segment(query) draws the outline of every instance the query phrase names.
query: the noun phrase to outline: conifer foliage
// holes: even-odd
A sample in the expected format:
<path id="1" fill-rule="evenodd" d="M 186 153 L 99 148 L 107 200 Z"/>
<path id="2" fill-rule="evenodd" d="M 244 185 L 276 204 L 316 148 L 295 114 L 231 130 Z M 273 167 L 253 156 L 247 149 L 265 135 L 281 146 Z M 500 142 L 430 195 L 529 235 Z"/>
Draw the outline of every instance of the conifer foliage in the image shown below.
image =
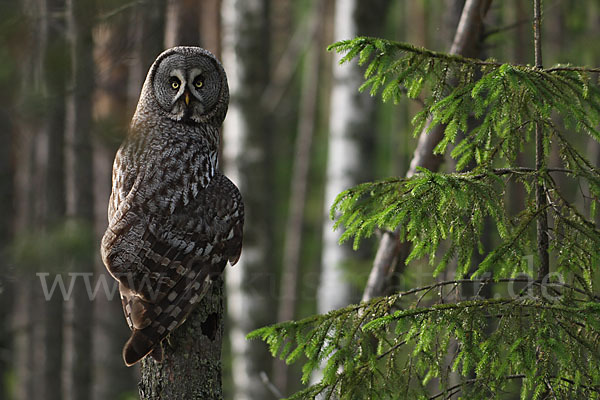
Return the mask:
<path id="1" fill-rule="evenodd" d="M 302 362 L 305 384 L 313 371 L 325 363 L 323 381 L 291 396 L 295 399 L 316 397 L 350 399 L 445 399 L 452 398 L 479 399 L 500 398 L 508 392 L 519 393 L 521 398 L 600 399 L 600 297 L 598 289 L 600 234 L 596 213 L 600 199 L 600 171 L 576 148 L 576 135 L 587 134 L 600 141 L 600 90 L 596 82 L 598 69 L 560 65 L 547 69 L 465 58 L 377 38 L 361 37 L 332 44 L 330 50 L 345 53 L 342 62 L 357 62 L 367 68 L 362 88 L 386 101 L 398 102 L 402 96 L 425 98 L 425 108 L 413 118 L 415 133 L 443 124 L 445 136 L 434 151 L 443 155 L 448 149 L 457 162 L 456 173 L 437 173 L 423 169 L 411 178 L 393 178 L 359 185 L 341 193 L 330 210 L 337 226 L 346 228 L 341 240 L 353 240 L 355 246 L 379 229 L 400 230 L 400 240 L 412 242 L 412 251 L 406 262 L 426 258 L 435 268 L 434 277 L 447 269 L 451 261 L 457 264 L 455 278 L 352 306 L 297 321 L 286 322 L 256 330 L 248 337 L 265 339 L 273 354 L 289 362 Z M 539 279 L 524 277 L 537 250 L 536 220 L 541 213 L 547 213 L 551 273 Z M 530 150 L 537 126 L 543 130 L 542 168 L 519 165 L 517 154 Z M 510 214 L 504 201 L 508 181 L 520 182 L 527 194 L 520 214 Z M 494 284 L 494 298 L 462 297 L 458 284 L 471 284 L 479 288 Z M 582 188 L 583 200 L 576 204 L 557 182 L 558 174 Z M 494 228 L 499 242 L 490 250 L 481 243 L 482 230 Z M 562 165 L 549 167 L 548 162 L 551 145 L 559 148 Z M 543 187 L 546 203 L 539 209 L 535 196 L 537 185 Z"/>

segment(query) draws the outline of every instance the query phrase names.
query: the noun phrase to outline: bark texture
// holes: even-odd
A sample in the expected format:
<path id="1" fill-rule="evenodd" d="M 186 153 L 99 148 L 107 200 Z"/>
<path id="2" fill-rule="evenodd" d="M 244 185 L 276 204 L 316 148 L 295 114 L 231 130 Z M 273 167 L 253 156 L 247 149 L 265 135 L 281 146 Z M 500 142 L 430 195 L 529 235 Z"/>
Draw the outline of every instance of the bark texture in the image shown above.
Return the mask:
<path id="1" fill-rule="evenodd" d="M 149 356 L 142 360 L 141 373 L 141 379 L 139 383 L 140 400 L 178 399 L 201 400 L 210 400 L 223 399 L 221 379 L 222 374 L 221 353 L 223 330 L 223 280 L 219 278 L 213 282 L 212 287 L 183 324 L 179 327 L 163 342 L 164 358 L 161 364 Z"/>

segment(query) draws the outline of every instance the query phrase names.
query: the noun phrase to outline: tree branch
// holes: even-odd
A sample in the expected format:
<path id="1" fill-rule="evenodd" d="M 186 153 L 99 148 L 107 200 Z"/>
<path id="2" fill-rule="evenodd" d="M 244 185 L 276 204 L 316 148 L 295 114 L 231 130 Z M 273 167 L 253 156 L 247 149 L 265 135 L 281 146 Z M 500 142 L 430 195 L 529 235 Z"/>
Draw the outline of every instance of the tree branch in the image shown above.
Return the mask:
<path id="1" fill-rule="evenodd" d="M 429 397 L 429 400 L 434 400 L 445 395 L 449 392 L 458 392 L 462 386 L 469 384 L 475 383 L 478 381 L 482 380 L 482 378 L 471 378 L 473 379 L 468 379 L 447 389 L 444 391 L 437 394 L 433 396 Z M 525 375 L 521 374 L 516 375 L 509 375 L 503 378 L 508 380 L 525 378 Z M 456 393 L 450 393 L 452 394 L 446 398 L 449 398 Z"/>
<path id="2" fill-rule="evenodd" d="M 491 3 L 491 0 L 467 0 L 464 7 L 450 51 L 452 55 L 463 55 L 468 56 L 473 54 L 479 37 L 483 19 Z M 399 227 L 393 232 L 388 232 L 383 234 L 378 248 L 368 282 L 362 297 L 362 302 L 367 301 L 374 297 L 382 295 L 385 290 L 385 278 L 392 267 L 394 260 L 401 258 L 400 249 L 409 246 L 401 246 L 398 240 Z M 433 154 L 433 150 L 443 137 L 444 126 L 438 125 L 428 133 L 428 128 L 431 122 L 429 118 L 419 137 L 418 144 L 411 161 L 407 177 L 413 176 L 417 171 L 417 167 L 423 167 L 436 172 L 444 158 Z"/>
<path id="3" fill-rule="evenodd" d="M 548 218 L 546 208 L 547 201 L 546 196 L 546 189 L 543 181 L 539 181 L 536 187 L 536 208 L 542 211 L 538 214 L 536 223 L 537 237 L 537 243 L 538 255 L 540 259 L 540 265 L 538 269 L 538 280 L 542 280 L 549 272 L 549 255 L 548 251 L 549 247 L 548 232 Z M 536 68 L 543 70 L 541 42 L 541 0 L 534 0 L 534 42 L 535 64 Z M 545 139 L 542 125 L 538 122 L 535 129 L 536 139 L 536 170 L 538 173 L 543 169 L 545 164 L 544 145 Z"/>
<path id="4" fill-rule="evenodd" d="M 544 72 L 548 72 L 548 73 L 552 72 L 561 71 L 574 71 L 585 72 L 596 73 L 600 73 L 600 68 L 596 67 L 595 68 L 585 67 L 551 67 L 553 68 L 543 69 Z"/>

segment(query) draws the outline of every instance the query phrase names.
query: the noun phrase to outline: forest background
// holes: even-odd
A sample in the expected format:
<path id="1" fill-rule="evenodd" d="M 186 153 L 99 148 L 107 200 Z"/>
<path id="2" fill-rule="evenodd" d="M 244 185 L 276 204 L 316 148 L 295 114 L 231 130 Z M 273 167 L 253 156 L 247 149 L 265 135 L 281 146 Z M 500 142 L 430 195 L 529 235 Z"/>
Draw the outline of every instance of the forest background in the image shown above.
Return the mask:
<path id="1" fill-rule="evenodd" d="M 223 168 L 241 187 L 249 209 L 242 265 L 227 269 L 227 318 L 223 356 L 225 398 L 268 399 L 300 389 L 299 368 L 271 358 L 264 342 L 245 340 L 246 333 L 265 325 L 327 311 L 361 300 L 379 241 L 373 237 L 354 253 L 349 244 L 338 246 L 339 233 L 333 233 L 328 211 L 338 193 L 359 182 L 406 174 L 417 143 L 409 121 L 422 108 L 418 101 L 405 99 L 396 106 L 357 92 L 362 80 L 358 66 L 337 66 L 339 57 L 325 50 L 330 43 L 360 35 L 379 36 L 441 51 L 449 49 L 465 2 L 460 0 L 293 1 L 289 0 L 139 0 L 1 0 L 0 5 L 0 195 L 0 378 L 0 398 L 15 399 L 120 399 L 136 398 L 137 369 L 123 366 L 120 350 L 128 334 L 119 300 L 99 258 L 99 239 L 105 228 L 112 158 L 126 131 L 148 67 L 163 49 L 176 45 L 201 45 L 221 58 L 233 89 L 231 110 L 223 131 Z M 596 66 L 600 64 L 600 4 L 595 0 L 564 1 L 544 1 L 543 49 L 545 65 L 567 63 Z M 478 57 L 533 65 L 532 6 L 527 0 L 492 1 L 478 39 Z M 429 283 L 432 267 L 418 259 L 396 276 L 393 288 L 401 290 Z M 577 143 L 595 165 L 600 167 L 600 145 L 581 135 Z M 441 169 L 453 172 L 455 162 L 448 158 Z"/>

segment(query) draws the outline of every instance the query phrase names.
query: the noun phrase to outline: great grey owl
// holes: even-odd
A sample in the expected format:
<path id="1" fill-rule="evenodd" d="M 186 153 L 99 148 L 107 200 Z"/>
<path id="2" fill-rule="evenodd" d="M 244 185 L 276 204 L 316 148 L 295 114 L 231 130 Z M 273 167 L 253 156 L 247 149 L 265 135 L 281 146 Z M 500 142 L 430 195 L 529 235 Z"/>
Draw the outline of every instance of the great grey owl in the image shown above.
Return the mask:
<path id="1" fill-rule="evenodd" d="M 163 356 L 161 342 L 182 323 L 209 288 L 213 279 L 221 274 L 227 262 L 233 265 L 240 259 L 244 210 L 241 196 L 235 185 L 218 170 L 219 130 L 227 111 L 229 96 L 226 75 L 220 63 L 209 51 L 196 47 L 175 47 L 160 54 L 148 72 L 128 134 L 116 155 L 113 166 L 112 189 L 108 210 L 109 225 L 102 240 L 101 251 L 106 268 L 118 282 L 125 316 L 132 333 L 123 350 L 124 361 L 129 367 L 150 354 L 160 362 Z"/>

